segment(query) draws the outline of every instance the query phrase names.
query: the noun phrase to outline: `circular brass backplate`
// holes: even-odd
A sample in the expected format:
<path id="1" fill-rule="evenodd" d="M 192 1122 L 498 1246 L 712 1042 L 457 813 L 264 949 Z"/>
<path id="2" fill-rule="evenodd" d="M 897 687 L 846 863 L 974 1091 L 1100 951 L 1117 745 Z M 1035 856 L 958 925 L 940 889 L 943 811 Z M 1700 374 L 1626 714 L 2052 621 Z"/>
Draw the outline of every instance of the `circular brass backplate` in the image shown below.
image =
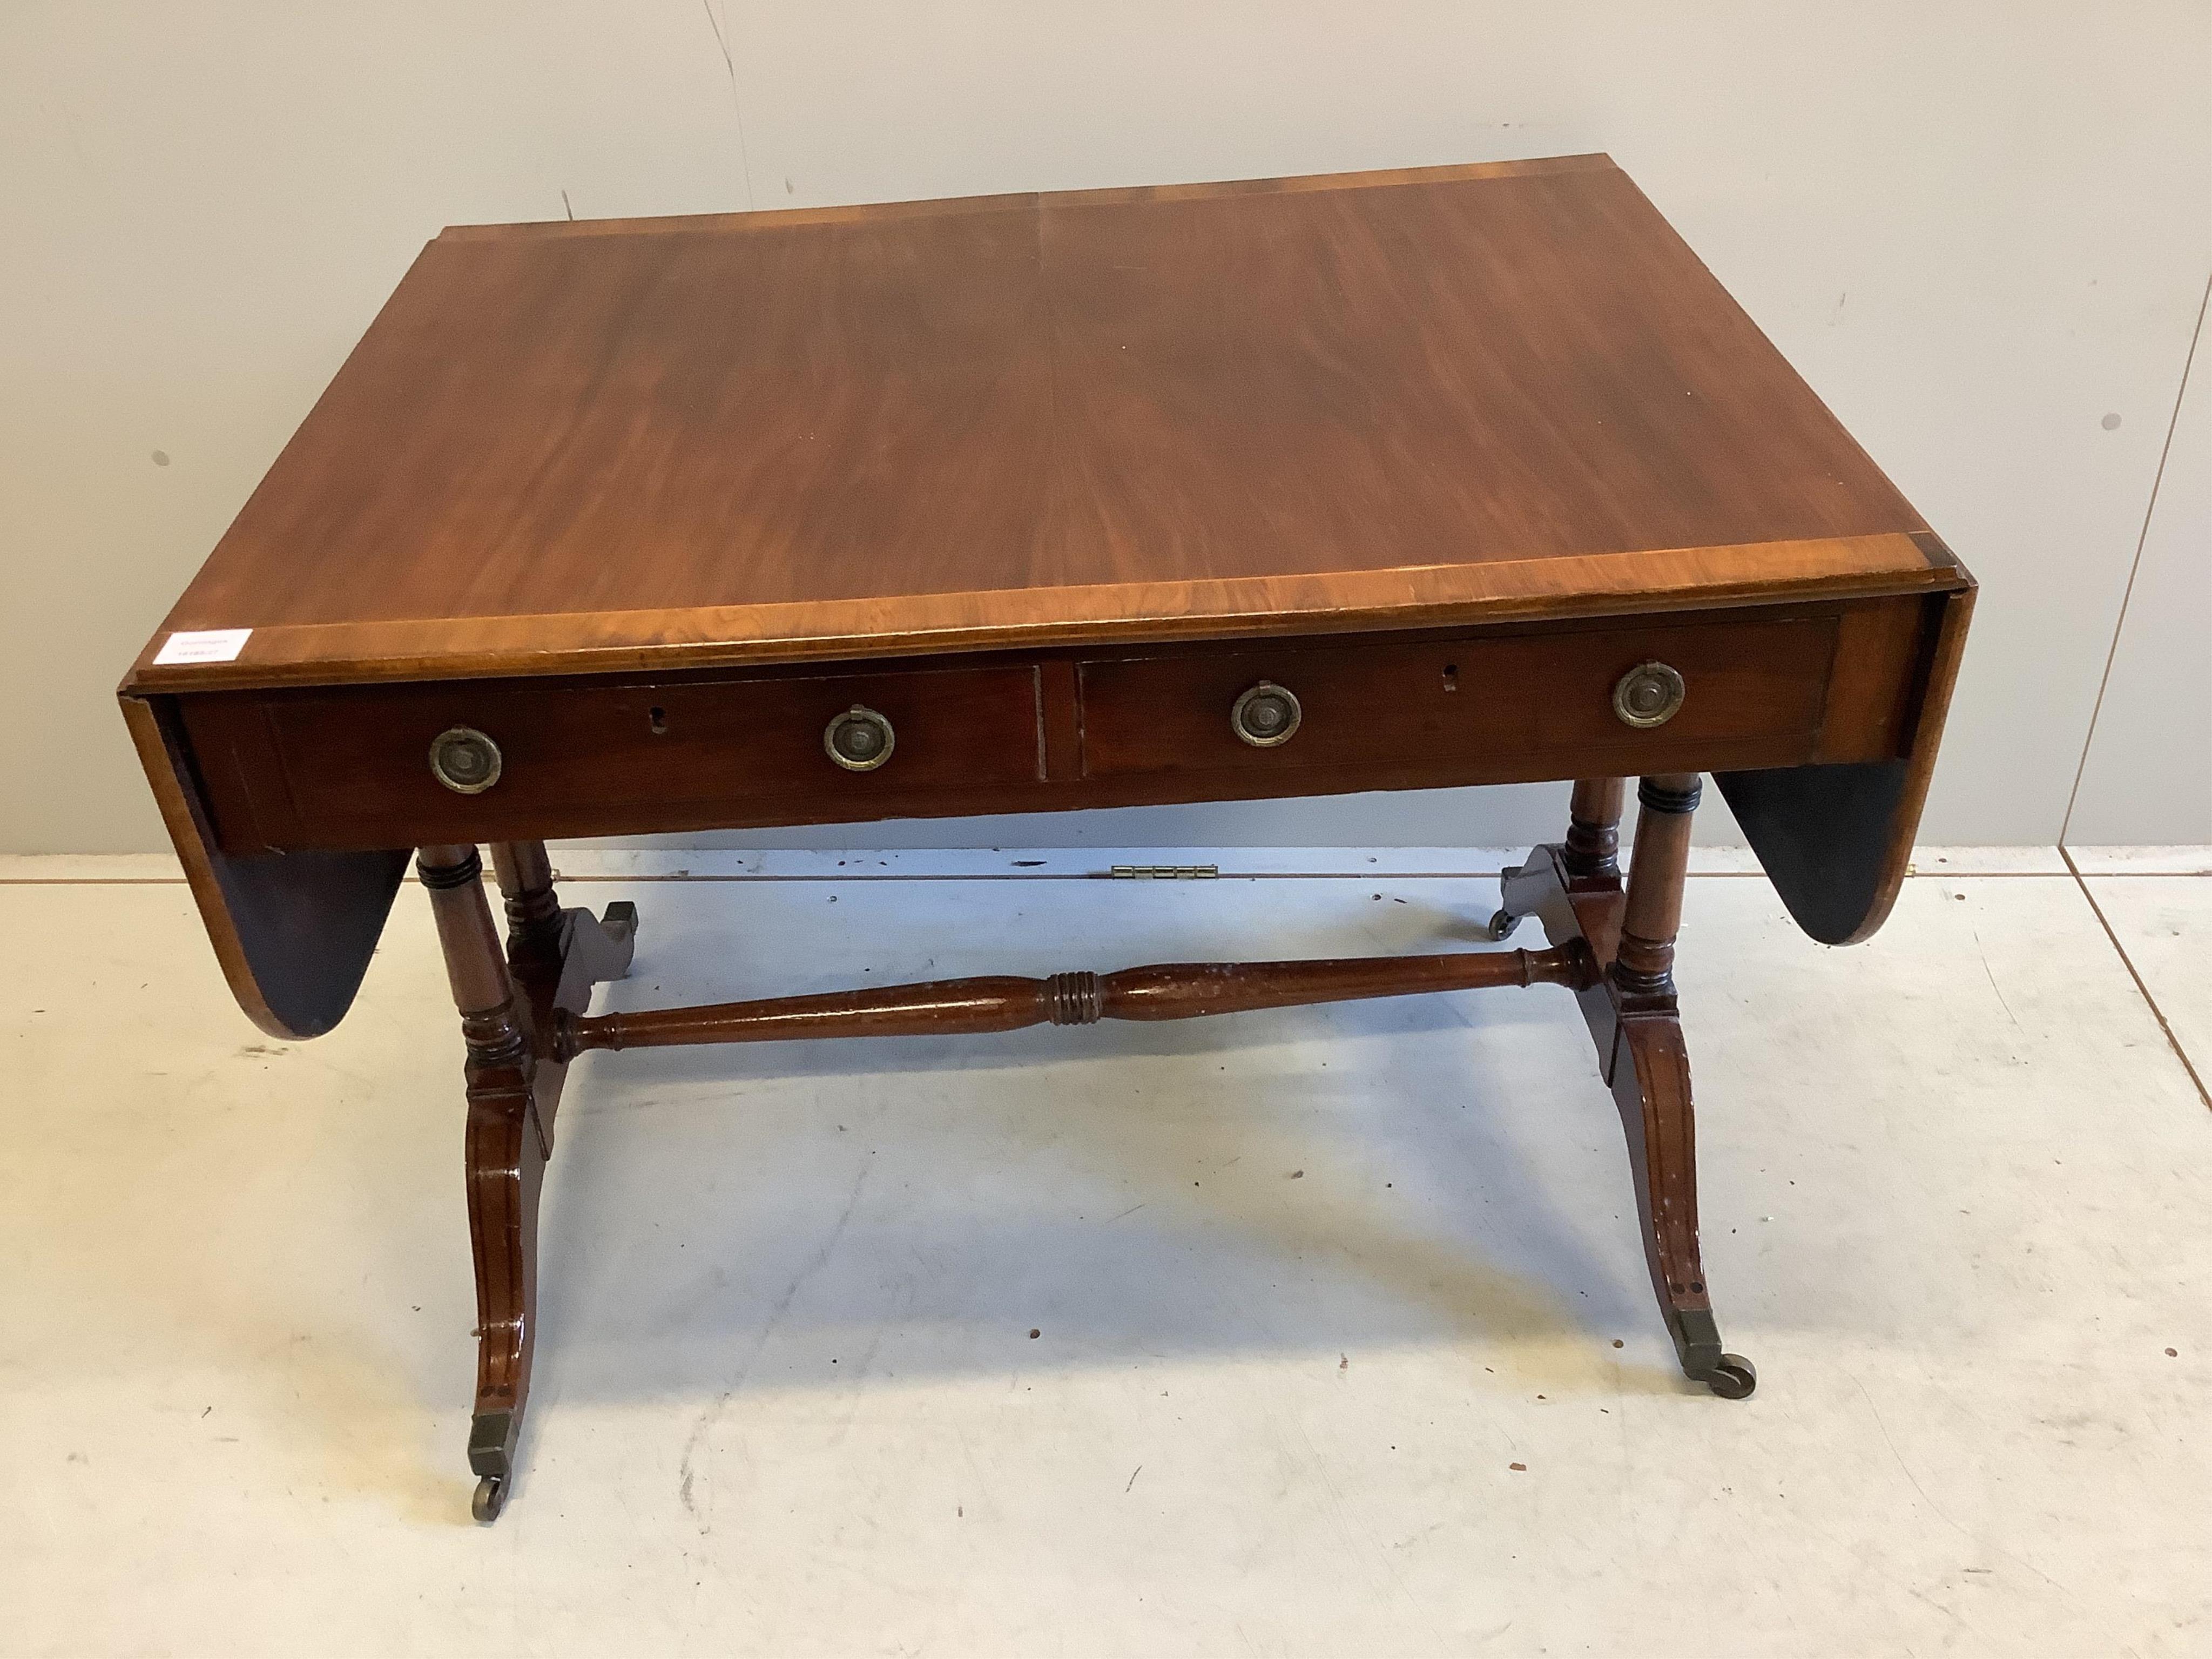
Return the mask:
<path id="1" fill-rule="evenodd" d="M 1686 691 L 1681 675 L 1669 665 L 1649 660 L 1624 673 L 1613 690 L 1613 711 L 1625 724 L 1642 730 L 1659 726 L 1674 718 L 1683 705 Z"/>
<path id="2" fill-rule="evenodd" d="M 502 771 L 502 757 L 497 744 L 483 732 L 470 727 L 454 727 L 443 732 L 434 740 L 429 751 L 429 767 L 440 784 L 456 793 L 471 795 L 483 793 L 498 781 Z"/>
<path id="3" fill-rule="evenodd" d="M 850 771 L 868 771 L 880 767 L 889 759 L 896 744 L 896 734 L 889 720 L 878 712 L 857 703 L 830 721 L 823 732 L 823 746 L 831 759 L 839 766 Z"/>
<path id="4" fill-rule="evenodd" d="M 1288 741 L 1299 728 L 1303 710 L 1297 697 L 1286 689 L 1264 679 L 1238 696 L 1231 712 L 1231 722 L 1235 736 L 1249 745 L 1263 748 L 1278 746 Z"/>

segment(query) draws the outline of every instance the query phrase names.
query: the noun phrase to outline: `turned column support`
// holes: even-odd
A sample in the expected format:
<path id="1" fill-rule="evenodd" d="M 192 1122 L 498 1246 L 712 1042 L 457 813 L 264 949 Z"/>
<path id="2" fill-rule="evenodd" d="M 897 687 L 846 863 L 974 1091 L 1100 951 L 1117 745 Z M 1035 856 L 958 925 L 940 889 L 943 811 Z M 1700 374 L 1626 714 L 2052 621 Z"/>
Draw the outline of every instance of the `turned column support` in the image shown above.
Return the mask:
<path id="1" fill-rule="evenodd" d="M 1694 775 L 1661 775 L 1643 779 L 1638 788 L 1639 814 L 1613 978 L 1625 999 L 1671 1001 L 1675 992 L 1671 972 L 1680 920 L 1692 816 L 1702 795 L 1699 777 Z"/>
<path id="2" fill-rule="evenodd" d="M 430 846 L 420 850 L 417 872 L 431 902 L 454 1003 L 461 1017 L 471 1068 L 527 1055 L 528 1040 L 520 1006 L 483 888 L 481 857 L 474 846 Z"/>
<path id="3" fill-rule="evenodd" d="M 1561 863 L 1571 878 L 1602 880 L 1618 880 L 1619 824 L 1624 811 L 1626 779 L 1616 777 L 1577 780 L 1571 798 L 1569 828 L 1561 849 Z"/>
<path id="4" fill-rule="evenodd" d="M 554 888 L 552 870 L 544 842 L 499 842 L 492 846 L 492 860 L 507 921 L 507 955 L 516 967 L 557 968 L 561 954 L 563 913 Z"/>

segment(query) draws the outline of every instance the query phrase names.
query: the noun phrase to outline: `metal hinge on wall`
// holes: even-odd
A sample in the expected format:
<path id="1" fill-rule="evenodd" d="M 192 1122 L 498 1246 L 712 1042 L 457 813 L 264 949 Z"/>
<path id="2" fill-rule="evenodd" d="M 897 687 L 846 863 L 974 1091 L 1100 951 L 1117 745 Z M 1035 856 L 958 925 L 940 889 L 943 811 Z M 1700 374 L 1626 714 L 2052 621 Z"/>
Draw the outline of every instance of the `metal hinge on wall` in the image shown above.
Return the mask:
<path id="1" fill-rule="evenodd" d="M 1188 866 L 1164 865 L 1152 866 L 1118 865 L 1111 866 L 1109 873 L 1114 879 L 1158 880 L 1217 879 L 1219 873 L 1218 865 L 1207 864 Z"/>

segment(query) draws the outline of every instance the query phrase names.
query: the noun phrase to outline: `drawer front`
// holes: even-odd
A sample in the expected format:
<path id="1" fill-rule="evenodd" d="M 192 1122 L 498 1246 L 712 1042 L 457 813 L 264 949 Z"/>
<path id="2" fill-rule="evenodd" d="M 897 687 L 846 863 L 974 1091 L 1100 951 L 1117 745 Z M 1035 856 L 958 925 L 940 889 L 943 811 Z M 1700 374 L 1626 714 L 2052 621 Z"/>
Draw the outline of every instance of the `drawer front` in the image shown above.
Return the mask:
<path id="1" fill-rule="evenodd" d="M 1838 625 L 1833 615 L 1779 620 L 1653 624 L 1406 644 L 1284 645 L 1216 653 L 1087 660 L 1080 665 L 1084 775 L 1098 780 L 1194 773 L 1341 778 L 1340 787 L 1388 787 L 1796 763 L 1814 758 Z M 1631 671 L 1656 661 L 1680 675 L 1680 708 L 1662 724 L 1639 729 L 1615 713 L 1614 689 Z M 1237 699 L 1264 679 L 1292 693 L 1299 707 L 1296 732 L 1279 745 L 1255 746 L 1231 729 Z"/>
<path id="2" fill-rule="evenodd" d="M 277 848 L 356 848 L 995 813 L 1875 760 L 1902 756 L 1913 732 L 1930 613 L 1917 597 L 1782 613 L 1737 610 L 1660 619 L 1499 629 L 1442 639 L 1234 641 L 924 665 L 654 680 L 501 681 L 195 694 L 178 701 L 219 847 L 234 854 Z M 499 746 L 499 779 L 480 794 L 456 793 L 432 775 L 432 743 L 455 726 L 482 731 Z M 824 728 L 858 703 L 883 714 L 895 737 L 889 760 L 872 770 L 842 769 L 823 748 Z M 1662 723 L 1638 727 L 1615 713 L 1613 690 L 1626 673 L 1653 662 L 1680 676 L 1681 706 Z M 1300 720 L 1287 741 L 1256 747 L 1231 729 L 1237 699 L 1266 681 L 1297 697 Z"/>
<path id="3" fill-rule="evenodd" d="M 969 791 L 1036 784 L 1042 766 L 1036 671 L 1026 665 L 726 680 L 573 685 L 508 680 L 293 693 L 230 693 L 185 700 L 185 714 L 223 842 L 236 851 L 245 846 L 390 846 L 601 833 L 726 822 L 870 819 L 947 810 L 946 800 Z M 481 731 L 498 746 L 498 780 L 478 794 L 456 793 L 432 774 L 433 741 L 455 726 Z M 882 714 L 894 734 L 889 757 L 871 770 L 847 769 L 824 747 L 828 724 L 857 704 Z"/>

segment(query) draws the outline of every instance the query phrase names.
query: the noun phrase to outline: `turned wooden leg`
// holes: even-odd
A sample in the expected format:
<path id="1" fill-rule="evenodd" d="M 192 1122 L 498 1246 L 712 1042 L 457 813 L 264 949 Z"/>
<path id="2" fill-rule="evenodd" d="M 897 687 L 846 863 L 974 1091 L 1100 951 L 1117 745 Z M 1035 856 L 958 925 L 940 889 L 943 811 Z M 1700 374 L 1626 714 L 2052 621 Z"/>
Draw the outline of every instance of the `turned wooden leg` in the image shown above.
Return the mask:
<path id="1" fill-rule="evenodd" d="M 509 924 L 504 953 L 483 885 L 481 860 L 473 846 L 435 846 L 421 848 L 417 866 L 432 905 L 466 1046 L 465 1175 L 478 1310 L 478 1368 L 468 1460 L 480 1479 L 472 1509 L 481 1522 L 496 1518 L 512 1486 L 535 1339 L 538 1218 L 543 1177 L 567 1066 L 550 1045 L 558 1016 L 586 1010 L 594 982 L 625 975 L 631 959 L 636 912 L 626 902 L 609 906 L 605 920 L 559 904 L 543 842 L 495 845 L 493 858 Z"/>
<path id="2" fill-rule="evenodd" d="M 1589 780 L 1577 783 L 1567 841 L 1536 848 L 1522 866 L 1504 872 L 1505 915 L 1539 916 L 1554 947 L 1581 940 L 1601 970 L 1596 981 L 1577 991 L 1577 1000 L 1626 1130 L 1647 1260 L 1658 1300 L 1686 1373 L 1727 1398 L 1750 1394 L 1757 1378 L 1750 1363 L 1722 1349 L 1699 1255 L 1693 1120 L 1689 1069 L 1671 971 L 1680 915 L 1692 817 L 1701 789 L 1695 774 L 1645 777 L 1639 788 L 1639 824 L 1625 891 L 1618 867 L 1618 826 L 1624 790 L 1620 780 Z"/>
<path id="3" fill-rule="evenodd" d="M 533 1092 L 540 1138 L 550 1157 L 566 1068 L 557 1038 L 562 1018 L 586 1011 L 594 983 L 626 976 L 631 959 L 636 926 L 636 908 L 627 901 L 609 904 L 603 920 L 581 908 L 563 909 L 555 891 L 553 873 L 543 842 L 494 844 L 493 863 L 508 921 L 507 959 L 511 975 L 527 1005 L 535 1068 Z"/>
<path id="4" fill-rule="evenodd" d="M 1701 792 L 1696 775 L 1667 775 L 1643 779 L 1638 792 L 1640 814 L 1610 978 L 1615 1013 L 1614 1047 L 1605 1067 L 1626 1133 L 1648 1263 L 1658 1299 L 1686 1374 L 1727 1398 L 1743 1397 L 1755 1387 L 1756 1373 L 1747 1360 L 1723 1352 L 1701 1262 L 1698 1239 L 1693 1111 L 1690 1073 L 1671 971 L 1681 912 L 1692 817 Z"/>
<path id="5" fill-rule="evenodd" d="M 473 846 L 434 846 L 421 848 L 417 869 L 429 896 L 466 1045 L 465 1172 L 478 1309 L 479 1364 L 468 1456 L 480 1479 L 473 1509 L 479 1521 L 495 1518 L 503 1504 L 513 1477 L 514 1451 L 526 1400 L 535 1330 L 537 1216 L 546 1149 L 532 1103 L 535 1062 L 526 1002 L 517 994 L 483 888 L 480 857 Z"/>

